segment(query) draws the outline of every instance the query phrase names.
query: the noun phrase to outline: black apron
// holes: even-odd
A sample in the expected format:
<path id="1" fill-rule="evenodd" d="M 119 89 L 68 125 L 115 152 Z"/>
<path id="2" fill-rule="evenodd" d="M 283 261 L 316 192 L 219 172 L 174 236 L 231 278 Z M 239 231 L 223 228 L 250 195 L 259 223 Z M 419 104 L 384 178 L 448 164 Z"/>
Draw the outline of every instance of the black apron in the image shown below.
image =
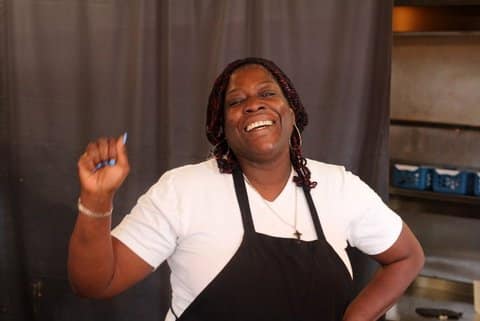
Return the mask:
<path id="1" fill-rule="evenodd" d="M 319 320 L 326 321 L 340 321 L 351 299 L 353 288 L 349 272 L 341 259 L 325 239 L 316 210 L 308 188 L 303 187 L 318 239 L 313 241 L 301 241 L 295 239 L 274 237 L 255 232 L 242 172 L 238 168 L 233 174 L 236 195 L 241 211 L 244 233 L 242 241 L 237 251 L 227 264 L 186 309 L 177 320 L 182 321 L 307 321 Z"/>

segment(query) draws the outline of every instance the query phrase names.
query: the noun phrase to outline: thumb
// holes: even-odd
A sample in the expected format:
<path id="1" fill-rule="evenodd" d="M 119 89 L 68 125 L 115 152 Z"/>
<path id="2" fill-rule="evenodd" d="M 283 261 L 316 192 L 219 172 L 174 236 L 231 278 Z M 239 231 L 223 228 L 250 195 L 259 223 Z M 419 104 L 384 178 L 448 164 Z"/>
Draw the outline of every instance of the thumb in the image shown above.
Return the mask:
<path id="1" fill-rule="evenodd" d="M 128 134 L 126 131 L 125 133 L 120 136 L 117 140 L 116 144 L 117 154 L 117 164 L 123 166 L 128 166 L 128 158 L 126 149 L 126 145 Z"/>

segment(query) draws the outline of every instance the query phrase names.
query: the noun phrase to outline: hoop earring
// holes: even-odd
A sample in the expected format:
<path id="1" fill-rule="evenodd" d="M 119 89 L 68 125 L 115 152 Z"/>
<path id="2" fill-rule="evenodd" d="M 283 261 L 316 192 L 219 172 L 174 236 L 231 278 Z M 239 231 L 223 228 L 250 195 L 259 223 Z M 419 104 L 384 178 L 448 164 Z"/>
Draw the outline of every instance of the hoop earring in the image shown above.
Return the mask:
<path id="1" fill-rule="evenodd" d="M 298 137 L 299 142 L 299 146 L 296 148 L 300 149 L 301 148 L 303 144 L 302 137 L 300 131 L 297 126 L 295 122 L 294 125 L 293 125 L 295 129 L 295 131 Z M 290 141 L 289 142 L 291 149 L 292 147 Z"/>
<path id="2" fill-rule="evenodd" d="M 225 139 L 223 139 L 223 140 L 216 144 L 212 146 L 212 147 L 209 152 L 209 157 L 216 157 L 215 154 L 217 150 L 225 141 Z M 228 146 L 227 153 L 221 156 L 222 159 L 227 159 L 229 155 L 230 149 Z"/>
<path id="3" fill-rule="evenodd" d="M 222 154 L 222 159 L 228 160 L 230 153 L 230 149 L 229 145 L 227 151 L 223 156 Z"/>

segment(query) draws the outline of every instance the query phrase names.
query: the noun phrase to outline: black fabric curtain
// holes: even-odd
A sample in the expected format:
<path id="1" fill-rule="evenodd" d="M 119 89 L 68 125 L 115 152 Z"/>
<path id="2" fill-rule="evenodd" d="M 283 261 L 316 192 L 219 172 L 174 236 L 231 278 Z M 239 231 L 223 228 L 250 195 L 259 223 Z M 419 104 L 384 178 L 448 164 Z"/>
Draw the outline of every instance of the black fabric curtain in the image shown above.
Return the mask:
<path id="1" fill-rule="evenodd" d="M 78 190 L 76 162 L 88 141 L 100 136 L 116 136 L 129 131 L 128 146 L 132 172 L 116 197 L 113 221 L 116 225 L 144 191 L 167 169 L 187 163 L 201 161 L 207 157 L 209 149 L 204 133 L 207 97 L 214 78 L 229 61 L 246 56 L 260 56 L 273 60 L 289 75 L 299 92 L 311 119 L 304 133 L 304 150 L 307 157 L 343 165 L 359 175 L 382 195 L 386 197 L 388 164 L 387 152 L 391 42 L 391 1 L 377 0 L 270 1 L 240 0 L 165 1 L 149 0 L 130 1 L 104 0 L 0 0 L 0 176 L 0 320 L 162 320 L 169 301 L 168 268 L 164 266 L 134 288 L 111 300 L 95 301 L 78 298 L 71 293 L 66 274 L 67 243 L 75 221 Z M 355 254 L 354 272 L 359 288 L 375 268 L 371 262 Z"/>

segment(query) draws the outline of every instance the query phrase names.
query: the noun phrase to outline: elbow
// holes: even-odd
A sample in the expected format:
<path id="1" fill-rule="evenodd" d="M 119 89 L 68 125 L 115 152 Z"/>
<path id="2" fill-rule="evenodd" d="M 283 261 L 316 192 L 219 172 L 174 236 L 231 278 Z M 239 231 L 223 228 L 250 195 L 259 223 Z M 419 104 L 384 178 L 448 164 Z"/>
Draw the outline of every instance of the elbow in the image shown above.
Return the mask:
<path id="1" fill-rule="evenodd" d="M 99 282 L 99 280 L 93 280 L 81 275 L 77 275 L 71 271 L 69 271 L 68 276 L 69 283 L 73 294 L 78 297 L 82 298 L 95 299 L 106 299 L 110 298 L 114 296 L 109 290 L 110 288 L 109 284 L 105 285 L 104 282 Z"/>
<path id="2" fill-rule="evenodd" d="M 414 261 L 415 261 L 414 265 L 416 269 L 417 273 L 415 274 L 417 275 L 421 272 L 424 266 L 425 262 L 425 255 L 423 249 L 419 244 L 418 246 L 418 250 L 417 250 L 415 255 L 414 256 Z"/>
<path id="3" fill-rule="evenodd" d="M 409 247 L 410 248 L 408 257 L 409 267 L 410 269 L 415 272 L 414 276 L 416 277 L 422 270 L 424 266 L 425 262 L 425 255 L 422 247 L 419 241 L 414 237 L 412 237 L 412 240 Z"/>
<path id="4" fill-rule="evenodd" d="M 408 278 L 409 282 L 412 282 L 421 272 L 424 266 L 425 262 L 425 257 L 424 252 L 422 248 L 418 242 L 412 249 L 407 257 L 402 261 L 404 262 L 400 264 L 403 266 L 404 275 Z"/>
<path id="5" fill-rule="evenodd" d="M 94 289 L 90 287 L 85 287 L 75 285 L 70 279 L 70 287 L 74 295 L 80 298 L 91 299 L 99 299 L 97 300 L 108 299 L 114 296 L 110 294 L 105 290 L 103 291 L 99 291 L 98 289 Z"/>
<path id="6" fill-rule="evenodd" d="M 76 286 L 70 281 L 70 287 L 74 295 L 80 298 L 90 298 L 87 294 L 87 293 L 82 292 L 80 288 Z"/>
<path id="7" fill-rule="evenodd" d="M 420 243 L 407 226 L 405 232 L 405 236 L 403 239 L 402 246 L 404 250 L 404 254 L 407 262 L 408 269 L 412 271 L 413 277 L 414 278 L 421 272 L 424 266 L 425 262 L 425 255 L 422 247 Z"/>
<path id="8" fill-rule="evenodd" d="M 91 291 L 87 287 L 81 286 L 81 283 L 77 282 L 75 282 L 74 277 L 73 279 L 71 275 L 69 275 L 69 282 L 72 293 L 76 296 L 80 298 L 93 298 Z"/>
<path id="9" fill-rule="evenodd" d="M 90 269 L 86 266 L 69 259 L 67 264 L 67 268 L 69 284 L 73 294 L 81 298 L 98 299 L 107 299 L 113 296 L 111 288 L 113 277 L 110 272 L 100 269 Z"/>

